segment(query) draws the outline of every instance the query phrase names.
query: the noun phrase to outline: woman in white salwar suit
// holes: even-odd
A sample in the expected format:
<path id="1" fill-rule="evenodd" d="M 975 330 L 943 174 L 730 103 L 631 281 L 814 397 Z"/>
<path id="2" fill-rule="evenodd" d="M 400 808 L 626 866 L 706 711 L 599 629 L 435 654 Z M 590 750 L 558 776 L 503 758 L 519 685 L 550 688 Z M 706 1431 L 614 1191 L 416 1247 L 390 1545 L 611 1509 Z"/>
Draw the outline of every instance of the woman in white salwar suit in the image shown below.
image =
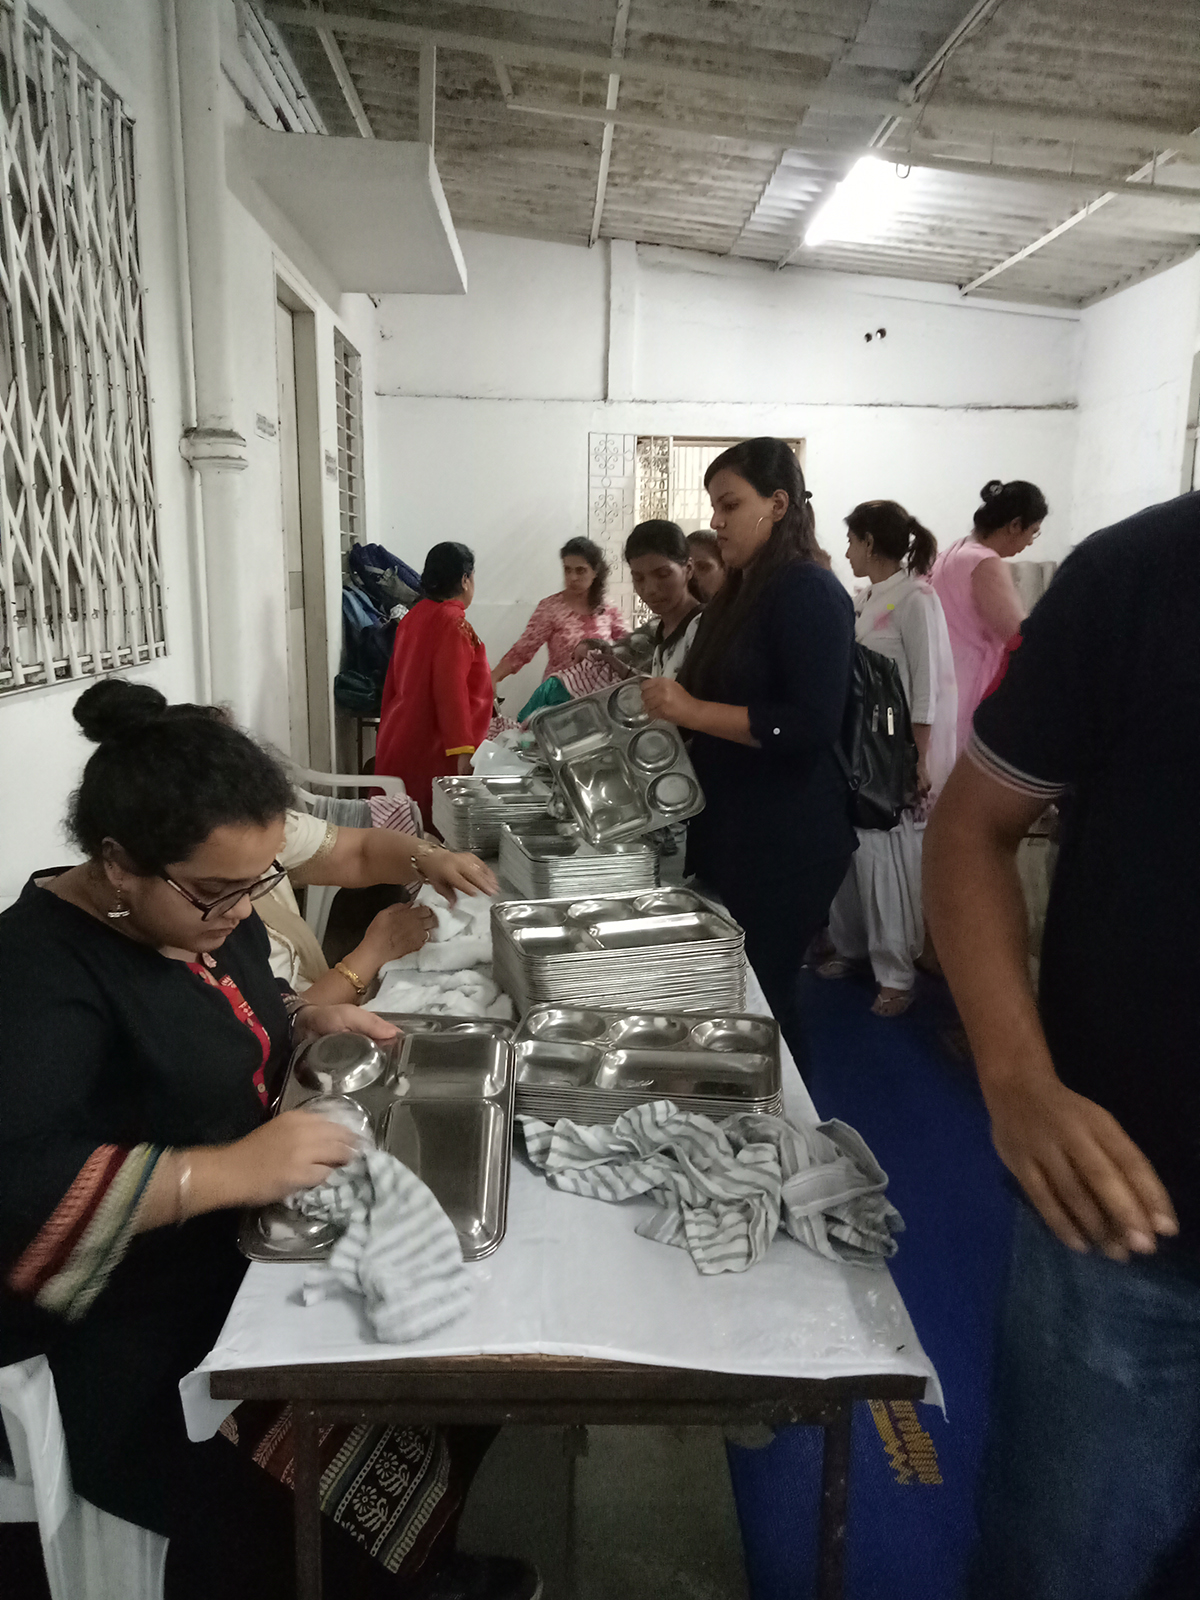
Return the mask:
<path id="1" fill-rule="evenodd" d="M 953 659 L 943 607 L 926 579 L 938 551 L 933 535 L 901 506 L 890 500 L 861 503 L 847 518 L 849 562 L 856 577 L 870 579 L 870 587 L 856 598 L 856 639 L 863 646 L 895 661 L 900 670 L 918 752 L 918 801 L 892 830 L 858 829 L 859 847 L 831 909 L 829 932 L 834 954 L 817 969 L 823 977 L 842 977 L 854 963 L 869 959 L 879 989 L 871 1010 L 883 1018 L 901 1015 L 911 1005 L 916 963 L 926 940 L 921 901 L 921 854 L 927 816 L 954 763 L 956 751 L 957 692 Z"/>

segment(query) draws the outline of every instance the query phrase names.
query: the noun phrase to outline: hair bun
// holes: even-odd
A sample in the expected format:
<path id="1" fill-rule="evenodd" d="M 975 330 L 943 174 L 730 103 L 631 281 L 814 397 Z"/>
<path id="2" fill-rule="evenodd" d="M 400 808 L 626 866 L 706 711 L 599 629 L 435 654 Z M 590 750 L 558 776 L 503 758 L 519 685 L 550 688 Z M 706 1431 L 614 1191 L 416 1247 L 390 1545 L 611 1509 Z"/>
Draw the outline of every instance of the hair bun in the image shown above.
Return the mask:
<path id="1" fill-rule="evenodd" d="M 1003 492 L 1004 486 L 1002 480 L 990 480 L 981 490 L 981 500 L 985 503 L 996 498 Z"/>
<path id="2" fill-rule="evenodd" d="M 90 742 L 98 744 L 122 738 L 137 728 L 161 719 L 168 702 L 158 690 L 149 685 L 130 682 L 120 678 L 107 678 L 90 686 L 76 701 L 73 708 L 73 717 Z"/>

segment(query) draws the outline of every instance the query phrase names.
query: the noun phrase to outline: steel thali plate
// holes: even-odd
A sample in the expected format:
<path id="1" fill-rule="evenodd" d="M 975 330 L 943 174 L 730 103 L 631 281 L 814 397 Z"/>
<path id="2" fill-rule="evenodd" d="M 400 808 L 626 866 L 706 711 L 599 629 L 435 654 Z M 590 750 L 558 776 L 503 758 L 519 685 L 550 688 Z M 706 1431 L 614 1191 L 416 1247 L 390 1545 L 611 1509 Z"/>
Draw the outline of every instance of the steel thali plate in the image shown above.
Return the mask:
<path id="1" fill-rule="evenodd" d="M 466 1261 L 481 1258 L 497 1248 L 505 1231 L 516 1074 L 510 1024 L 490 1019 L 381 1014 L 403 1031 L 399 1041 L 380 1047 L 358 1035 L 331 1035 L 302 1047 L 292 1059 L 276 1109 L 284 1112 L 336 1094 L 365 1115 L 376 1143 L 398 1155 L 427 1184 L 456 1226 Z M 318 1225 L 280 1204 L 244 1213 L 239 1238 L 243 1254 L 260 1261 L 311 1261 L 327 1257 L 338 1235 L 325 1224 Z"/>

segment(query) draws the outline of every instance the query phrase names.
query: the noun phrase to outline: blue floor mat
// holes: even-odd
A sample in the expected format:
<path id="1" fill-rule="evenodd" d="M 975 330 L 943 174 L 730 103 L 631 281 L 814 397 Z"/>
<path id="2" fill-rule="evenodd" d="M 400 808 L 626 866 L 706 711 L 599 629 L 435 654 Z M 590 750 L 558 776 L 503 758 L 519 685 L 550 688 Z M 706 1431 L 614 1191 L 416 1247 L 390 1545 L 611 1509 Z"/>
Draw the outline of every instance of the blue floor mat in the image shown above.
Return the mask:
<path id="1" fill-rule="evenodd" d="M 884 1021 L 869 1014 L 872 989 L 857 981 L 823 982 L 806 973 L 801 978 L 814 1053 L 808 1084 L 820 1115 L 838 1117 L 858 1128 L 889 1175 L 889 1194 L 907 1224 L 891 1268 L 916 1329 L 943 1382 L 947 1411 L 901 1403 L 855 1408 L 847 1562 L 847 1600 L 959 1600 L 974 1529 L 974 1506 L 991 1379 L 994 1322 L 1006 1264 L 1015 1201 L 991 1144 L 985 1109 L 972 1068 L 954 1062 L 938 1037 L 955 1019 L 944 985 L 923 981 L 914 1010 L 900 1020 Z M 764 1450 L 729 1447 L 730 1470 L 741 1526 L 752 1600 L 797 1600 L 814 1592 L 821 1432 L 798 1427 L 784 1431 Z"/>

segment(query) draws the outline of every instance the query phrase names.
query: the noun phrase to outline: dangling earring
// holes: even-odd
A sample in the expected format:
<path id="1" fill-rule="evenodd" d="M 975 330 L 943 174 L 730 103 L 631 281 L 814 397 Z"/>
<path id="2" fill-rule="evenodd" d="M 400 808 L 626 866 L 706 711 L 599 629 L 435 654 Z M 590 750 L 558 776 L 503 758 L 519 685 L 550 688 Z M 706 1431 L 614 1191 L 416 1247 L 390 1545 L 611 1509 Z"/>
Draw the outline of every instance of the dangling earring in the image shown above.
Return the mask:
<path id="1" fill-rule="evenodd" d="M 115 892 L 116 896 L 116 904 L 114 909 L 107 912 L 106 915 L 109 920 L 118 920 L 128 917 L 131 913 L 129 908 L 124 905 L 122 890 L 118 887 Z"/>

